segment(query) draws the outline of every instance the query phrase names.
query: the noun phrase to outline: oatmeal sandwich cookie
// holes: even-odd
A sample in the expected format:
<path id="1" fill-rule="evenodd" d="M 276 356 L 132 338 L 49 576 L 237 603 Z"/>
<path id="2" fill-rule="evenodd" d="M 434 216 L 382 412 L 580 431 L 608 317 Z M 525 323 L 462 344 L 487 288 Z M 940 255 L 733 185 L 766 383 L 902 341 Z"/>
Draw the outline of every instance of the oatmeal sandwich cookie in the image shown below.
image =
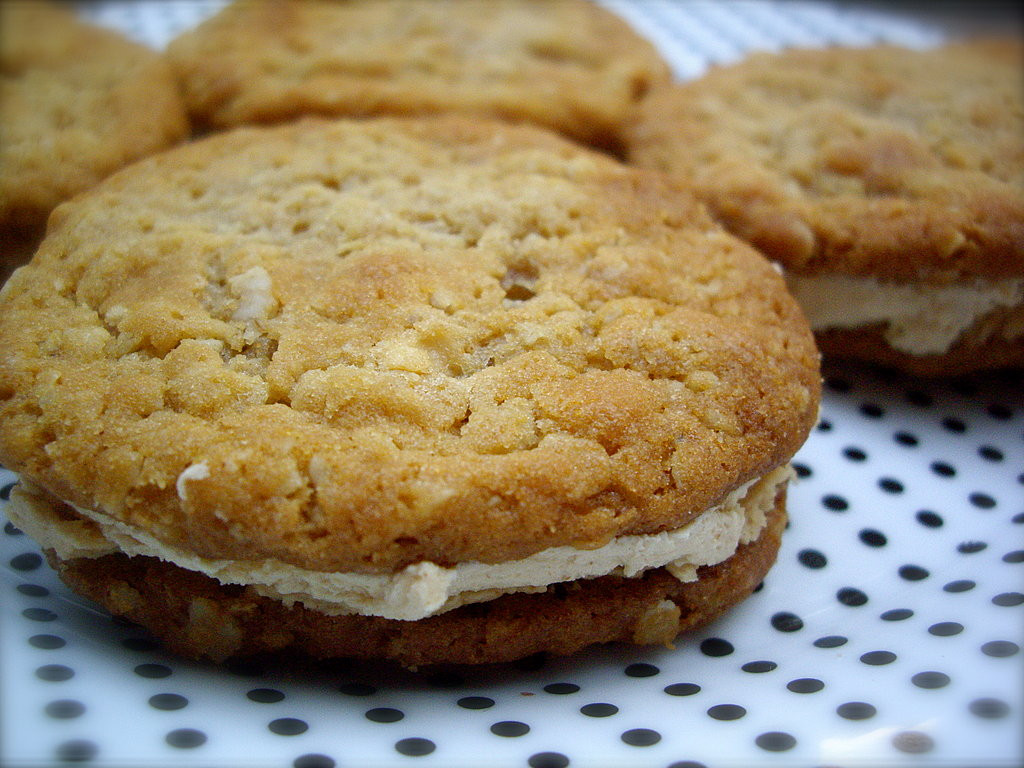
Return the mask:
<path id="1" fill-rule="evenodd" d="M 826 356 L 862 358 L 926 375 L 948 375 L 988 368 L 1024 365 L 1024 47 L 1019 40 L 966 40 L 919 52 L 892 46 L 791 51 L 756 55 L 735 65 L 714 69 L 699 80 L 667 88 L 648 99 L 629 135 L 629 159 L 638 165 L 662 169 L 691 185 L 730 231 L 751 242 L 784 267 L 789 285 L 805 311 Z"/>
<path id="2" fill-rule="evenodd" d="M 238 0 L 213 17 L 170 43 L 168 51 L 183 84 L 188 106 L 197 123 L 216 129 L 248 123 L 282 122 L 301 115 L 342 116 L 407 115 L 447 112 L 487 116 L 539 124 L 589 144 L 612 150 L 621 144 L 620 128 L 649 87 L 669 80 L 669 68 L 652 45 L 615 14 L 586 0 Z"/>
<path id="3" fill-rule="evenodd" d="M 151 630 L 180 653 L 217 659 L 293 647 L 318 656 L 384 656 L 406 664 L 503 661 L 542 651 L 565 653 L 602 641 L 668 642 L 682 629 L 707 621 L 746 596 L 768 571 L 779 545 L 789 461 L 815 420 L 819 394 L 816 348 L 802 315 L 769 262 L 711 222 L 698 204 L 660 175 L 633 169 L 537 128 L 453 117 L 292 123 L 221 133 L 142 161 L 56 210 L 41 250 L 0 292 L 0 463 L 22 474 L 10 512 L 15 524 L 37 539 L 71 587 Z"/>
<path id="4" fill-rule="evenodd" d="M 60 5 L 42 0 L 3 0 L 0 4 L 0 244 L 0 274 L 30 258 L 53 207 L 131 161 L 182 140 L 190 129 L 175 79 L 163 58 L 156 52 L 128 40 L 116 32 L 88 24 Z"/>

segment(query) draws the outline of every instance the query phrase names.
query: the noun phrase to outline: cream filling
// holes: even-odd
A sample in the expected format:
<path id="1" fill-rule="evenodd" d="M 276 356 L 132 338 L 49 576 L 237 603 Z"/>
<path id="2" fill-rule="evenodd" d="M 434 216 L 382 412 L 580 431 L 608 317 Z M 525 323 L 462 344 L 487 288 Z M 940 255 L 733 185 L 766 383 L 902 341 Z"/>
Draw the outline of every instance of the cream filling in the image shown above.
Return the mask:
<path id="1" fill-rule="evenodd" d="M 931 286 L 882 282 L 871 278 L 834 274 L 804 276 L 787 273 L 786 280 L 791 292 L 801 306 L 813 330 L 842 329 L 885 323 L 884 337 L 893 348 L 910 354 L 921 355 L 944 353 L 977 320 L 995 310 L 1024 304 L 1024 279 L 983 281 L 943 286 Z M 1011 339 L 1024 333 L 1024 329 L 1012 328 L 1005 331 Z"/>
<path id="2" fill-rule="evenodd" d="M 721 504 L 712 507 L 683 528 L 650 535 L 621 536 L 598 548 L 583 550 L 568 546 L 553 547 L 518 560 L 499 563 L 464 562 L 447 568 L 428 561 L 415 563 L 391 575 L 310 571 L 275 559 L 259 561 L 203 558 L 160 541 L 146 531 L 95 511 L 76 508 L 82 519 L 69 519 L 59 514 L 59 502 L 42 490 L 23 480 L 12 492 L 8 513 L 12 522 L 46 549 L 53 549 L 61 559 L 94 558 L 118 552 L 155 557 L 214 578 L 223 583 L 251 586 L 259 594 L 333 615 L 352 613 L 413 621 L 469 603 L 485 601 L 510 592 L 541 592 L 551 584 L 612 574 L 634 577 L 651 568 L 666 567 L 680 581 L 696 581 L 698 567 L 720 562 L 731 556 L 740 545 L 758 538 L 778 492 L 792 476 L 788 464 L 731 492 Z M 202 470 L 190 468 L 184 471 L 198 477 Z"/>

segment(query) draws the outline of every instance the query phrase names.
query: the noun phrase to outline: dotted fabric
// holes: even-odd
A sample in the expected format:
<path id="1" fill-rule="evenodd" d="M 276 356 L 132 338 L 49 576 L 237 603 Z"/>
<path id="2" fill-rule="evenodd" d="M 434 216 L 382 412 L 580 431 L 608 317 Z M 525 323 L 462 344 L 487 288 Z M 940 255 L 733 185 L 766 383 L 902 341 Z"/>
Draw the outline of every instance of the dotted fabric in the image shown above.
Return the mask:
<path id="1" fill-rule="evenodd" d="M 596 648 L 568 659 L 534 659 L 498 669 L 416 673 L 359 662 L 263 669 L 251 663 L 216 667 L 184 661 L 166 653 L 141 630 L 108 615 L 63 589 L 34 544 L 1 516 L 15 476 L 0 470 L 0 764 L 265 765 L 322 768 L 337 766 L 608 766 L 865 765 L 884 766 L 1017 765 L 1024 762 L 1021 734 L 1024 622 L 1024 381 L 1019 373 L 993 374 L 955 382 L 920 381 L 869 368 L 828 366 L 821 421 L 796 459 L 800 480 L 790 493 L 791 522 L 776 565 L 757 593 L 722 620 L 678 642 L 675 649 Z M 917 45 L 938 39 L 937 33 L 902 20 L 803 2 L 608 1 L 661 47 L 681 78 L 694 76 L 712 62 L 733 60 L 752 48 L 888 41 Z M 84 3 L 82 13 L 156 46 L 220 5 L 217 1 Z"/>

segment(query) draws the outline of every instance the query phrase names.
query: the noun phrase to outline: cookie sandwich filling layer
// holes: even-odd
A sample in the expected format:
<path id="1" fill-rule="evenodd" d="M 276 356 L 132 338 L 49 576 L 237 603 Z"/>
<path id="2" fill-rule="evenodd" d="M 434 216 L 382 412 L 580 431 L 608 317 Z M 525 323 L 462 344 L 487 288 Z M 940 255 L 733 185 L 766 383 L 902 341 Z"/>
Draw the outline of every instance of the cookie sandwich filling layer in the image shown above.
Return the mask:
<path id="1" fill-rule="evenodd" d="M 804 311 L 813 330 L 846 329 L 885 323 L 885 340 L 895 349 L 914 355 L 940 354 L 945 352 L 980 319 L 997 310 L 1024 306 L 1024 279 L 973 282 L 941 286 L 889 283 L 870 278 L 836 274 L 807 276 L 786 273 L 786 283 Z M 1001 332 L 1008 339 L 1024 337 L 1024 321 L 1003 325 Z"/>
<path id="2" fill-rule="evenodd" d="M 623 535 L 598 548 L 551 547 L 519 560 L 498 563 L 464 562 L 447 568 L 428 561 L 414 563 L 391 575 L 311 571 L 277 560 L 225 560 L 202 558 L 163 543 L 145 531 L 99 512 L 74 507 L 78 516 L 67 514 L 70 507 L 24 479 L 12 492 L 9 514 L 13 523 L 61 559 L 96 558 L 115 553 L 155 557 L 205 574 L 225 584 L 247 585 L 261 595 L 328 614 L 358 614 L 405 620 L 418 620 L 468 603 L 483 602 L 511 592 L 542 592 L 551 584 L 615 574 L 630 578 L 639 576 L 649 569 L 665 567 L 680 581 L 696 581 L 698 568 L 727 560 L 739 546 L 758 539 L 778 494 L 793 475 L 788 464 L 732 490 L 724 500 L 679 529 L 647 535 Z M 188 468 L 194 474 L 202 471 L 201 464 Z"/>

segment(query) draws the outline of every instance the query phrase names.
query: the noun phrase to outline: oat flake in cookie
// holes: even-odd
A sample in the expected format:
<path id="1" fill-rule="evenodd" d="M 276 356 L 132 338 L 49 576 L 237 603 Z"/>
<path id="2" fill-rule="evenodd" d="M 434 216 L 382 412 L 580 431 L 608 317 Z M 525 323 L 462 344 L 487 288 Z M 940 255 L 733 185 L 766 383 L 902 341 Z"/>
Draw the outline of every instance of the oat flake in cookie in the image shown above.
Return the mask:
<path id="1" fill-rule="evenodd" d="M 659 91 L 648 100 L 628 139 L 631 162 L 663 170 L 691 185 L 726 226 L 785 267 L 790 286 L 806 312 L 824 354 L 872 360 L 924 375 L 947 375 L 988 368 L 1024 365 L 1024 47 L 1019 39 L 961 41 L 921 52 L 890 46 L 791 51 L 756 55 L 735 65 L 717 68 L 698 80 Z"/>
<path id="2" fill-rule="evenodd" d="M 650 86 L 668 81 L 670 70 L 655 48 L 616 15 L 589 0 L 349 0 L 343 3 L 314 0 L 239 0 L 169 44 L 168 53 L 181 79 L 189 109 L 197 122 L 214 128 L 283 121 L 303 115 L 340 116 L 405 115 L 452 112 L 530 122 L 551 128 L 583 142 L 607 149 L 620 148 L 622 126 Z"/>
<path id="3" fill-rule="evenodd" d="M 78 20 L 65 4 L 33 0 L 1 0 L 0 5 L 0 277 L 31 256 L 53 207 L 132 161 L 182 140 L 189 130 L 184 106 L 171 70 L 159 54 L 116 33 Z"/>
<path id="4" fill-rule="evenodd" d="M 317 656 L 382 656 L 407 664 L 504 661 L 541 651 L 568 653 L 595 641 L 669 642 L 679 630 L 709 620 L 750 593 L 773 562 L 784 520 L 787 464 L 815 420 L 819 394 L 816 350 L 803 316 L 768 261 L 709 221 L 701 207 L 663 177 L 624 166 L 539 129 L 451 118 L 301 123 L 223 133 L 142 161 L 58 209 L 40 251 L 0 292 L 0 461 L 23 477 L 9 510 L 15 524 L 37 539 L 71 587 L 150 629 L 180 653 L 217 659 L 293 647 Z"/>

